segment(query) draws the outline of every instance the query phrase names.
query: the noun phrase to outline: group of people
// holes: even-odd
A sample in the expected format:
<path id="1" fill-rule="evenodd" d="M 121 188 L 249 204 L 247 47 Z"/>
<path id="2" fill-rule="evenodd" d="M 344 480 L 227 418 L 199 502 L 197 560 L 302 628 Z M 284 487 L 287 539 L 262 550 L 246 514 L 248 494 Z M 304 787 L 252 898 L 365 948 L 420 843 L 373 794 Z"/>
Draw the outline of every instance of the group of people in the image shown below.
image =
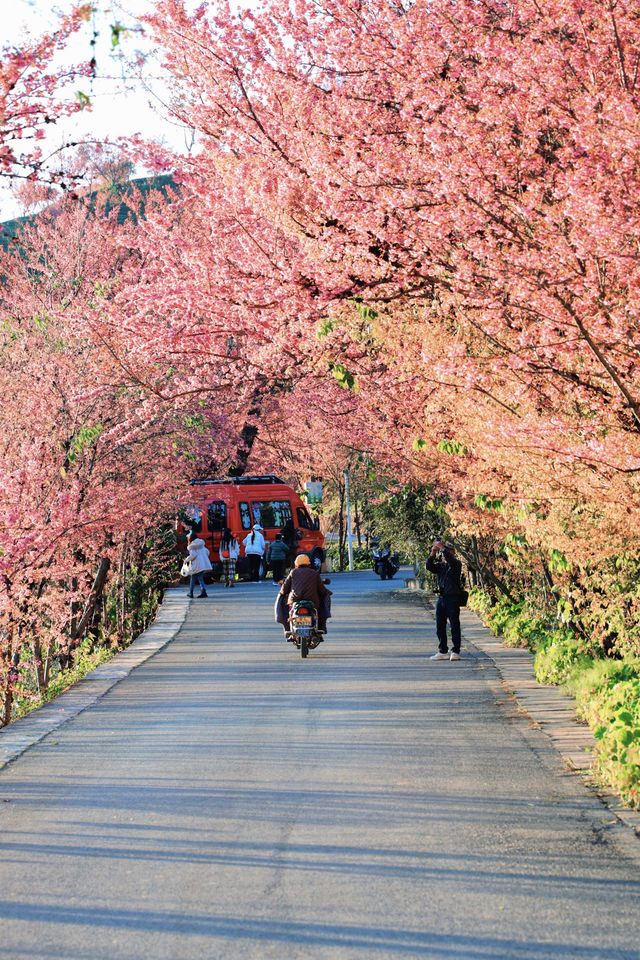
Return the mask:
<path id="1" fill-rule="evenodd" d="M 460 620 L 461 581 L 462 567 L 452 543 L 445 543 L 440 538 L 434 542 L 425 568 L 437 576 L 436 630 L 438 639 L 438 651 L 432 656 L 432 660 L 460 660 L 461 635 Z M 331 594 L 326 588 L 319 573 L 310 565 L 309 557 L 304 553 L 295 558 L 295 532 L 291 524 L 291 540 L 285 539 L 289 531 L 278 533 L 266 552 L 266 559 L 273 571 L 274 582 L 279 583 L 283 580 L 285 570 L 289 568 L 289 573 L 282 583 L 280 593 L 290 603 L 296 599 L 312 600 L 321 618 L 325 599 Z M 198 597 L 207 597 L 203 574 L 213 568 L 204 541 L 192 531 L 188 535 L 188 554 L 190 578 L 189 597 L 193 598 L 196 585 L 200 586 Z M 219 553 L 225 587 L 234 586 L 236 563 L 241 547 L 229 528 L 225 528 L 220 542 Z M 257 522 L 244 540 L 245 555 L 250 563 L 251 580 L 258 580 L 260 576 L 260 563 L 267 549 L 262 526 Z M 448 650 L 447 623 L 450 627 L 452 650 Z M 326 620 L 320 623 L 321 630 L 326 629 Z"/>
<path id="2" fill-rule="evenodd" d="M 261 563 L 263 558 L 273 571 L 274 582 L 278 583 L 283 578 L 286 569 L 292 566 L 295 558 L 295 530 L 292 520 L 288 520 L 267 548 L 262 527 L 257 521 L 242 542 L 249 567 L 249 578 L 253 581 L 258 581 L 261 577 Z M 200 587 L 198 598 L 208 597 L 204 580 L 205 573 L 213 569 L 209 553 L 204 540 L 192 530 L 187 534 L 187 566 L 190 577 L 188 597 L 193 598 L 196 587 Z M 240 553 L 240 544 L 228 527 L 223 530 L 219 546 L 219 559 L 222 565 L 222 580 L 227 588 L 233 587 L 235 582 L 236 563 Z"/>

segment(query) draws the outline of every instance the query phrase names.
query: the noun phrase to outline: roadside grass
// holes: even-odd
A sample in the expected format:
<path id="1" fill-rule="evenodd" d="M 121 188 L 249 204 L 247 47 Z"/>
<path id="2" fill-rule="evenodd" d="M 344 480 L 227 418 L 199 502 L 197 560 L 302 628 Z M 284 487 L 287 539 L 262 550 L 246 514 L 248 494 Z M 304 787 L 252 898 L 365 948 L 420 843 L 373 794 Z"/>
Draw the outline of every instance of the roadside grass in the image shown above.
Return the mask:
<path id="1" fill-rule="evenodd" d="M 99 646 L 92 649 L 92 643 L 87 639 L 74 652 L 72 665 L 64 670 L 58 670 L 51 678 L 45 691 L 39 692 L 35 686 L 35 678 L 32 670 L 24 671 L 22 682 L 18 685 L 12 715 L 12 722 L 24 716 L 43 705 L 49 702 L 81 680 L 89 673 L 103 663 L 107 662 L 124 648 L 117 646 Z"/>
<path id="2" fill-rule="evenodd" d="M 469 605 L 496 636 L 500 636 L 507 645 L 525 647 L 533 653 L 535 674 L 540 683 L 560 686 L 576 701 L 576 714 L 589 725 L 596 741 L 592 770 L 598 782 L 617 793 L 625 805 L 640 810 L 640 659 L 631 657 L 616 659 L 604 656 L 601 649 L 575 634 L 569 626 L 552 617 L 543 615 L 525 602 L 515 604 L 504 600 L 492 604 L 487 594 L 477 588 L 470 591 Z"/>

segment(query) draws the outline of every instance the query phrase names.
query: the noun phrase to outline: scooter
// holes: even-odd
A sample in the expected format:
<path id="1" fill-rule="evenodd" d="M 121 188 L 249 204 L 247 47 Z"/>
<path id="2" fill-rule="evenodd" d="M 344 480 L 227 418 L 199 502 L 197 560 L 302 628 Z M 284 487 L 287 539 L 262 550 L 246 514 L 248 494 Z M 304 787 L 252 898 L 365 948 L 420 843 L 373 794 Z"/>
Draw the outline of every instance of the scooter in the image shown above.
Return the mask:
<path id="1" fill-rule="evenodd" d="M 373 570 L 382 580 L 391 579 L 398 571 L 400 566 L 397 552 L 391 554 L 390 545 L 385 547 L 377 547 L 373 553 Z"/>
<path id="2" fill-rule="evenodd" d="M 290 608 L 289 624 L 290 628 L 290 639 L 298 647 L 302 658 L 306 658 L 309 650 L 315 648 L 324 639 L 318 627 L 318 620 L 316 608 L 313 602 L 304 600 L 296 600 Z"/>
<path id="3" fill-rule="evenodd" d="M 322 642 L 324 638 L 319 626 L 317 610 L 314 603 L 308 600 L 295 600 L 289 609 L 289 628 L 288 639 L 296 645 L 300 652 L 302 658 L 306 658 L 309 650 L 314 649 Z M 329 578 L 321 578 L 324 584 L 330 584 Z"/>

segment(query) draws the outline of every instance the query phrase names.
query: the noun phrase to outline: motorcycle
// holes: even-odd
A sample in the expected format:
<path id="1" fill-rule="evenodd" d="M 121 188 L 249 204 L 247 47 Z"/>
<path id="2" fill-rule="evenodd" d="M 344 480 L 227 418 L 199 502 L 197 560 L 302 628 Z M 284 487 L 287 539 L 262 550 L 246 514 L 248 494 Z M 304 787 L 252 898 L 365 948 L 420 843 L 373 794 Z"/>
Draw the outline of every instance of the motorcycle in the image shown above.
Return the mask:
<path id="1" fill-rule="evenodd" d="M 294 643 L 299 650 L 302 658 L 306 658 L 309 650 L 314 649 L 323 641 L 323 634 L 319 627 L 318 615 L 314 602 L 307 600 L 295 600 L 289 609 L 289 631 L 288 640 Z M 323 578 L 323 583 L 328 584 L 331 580 Z"/>
<path id="2" fill-rule="evenodd" d="M 299 600 L 294 602 L 290 610 L 289 624 L 291 641 L 298 647 L 302 658 L 306 658 L 309 650 L 315 648 L 324 638 L 319 630 L 317 612 L 312 601 Z"/>
<path id="3" fill-rule="evenodd" d="M 400 566 L 398 556 L 395 551 L 392 555 L 389 544 L 385 547 L 377 547 L 373 553 L 373 570 L 382 580 L 391 579 L 398 571 Z"/>

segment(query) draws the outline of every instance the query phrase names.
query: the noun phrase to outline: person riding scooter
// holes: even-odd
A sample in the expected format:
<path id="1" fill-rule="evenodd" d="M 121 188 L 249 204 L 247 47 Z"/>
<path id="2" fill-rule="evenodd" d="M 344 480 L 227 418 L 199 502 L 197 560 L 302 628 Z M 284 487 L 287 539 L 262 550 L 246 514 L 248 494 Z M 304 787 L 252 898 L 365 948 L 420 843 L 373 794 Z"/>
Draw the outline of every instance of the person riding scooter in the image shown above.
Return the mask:
<path id="1" fill-rule="evenodd" d="M 325 585 L 319 572 L 312 567 L 309 556 L 305 554 L 301 554 L 296 558 L 294 567 L 283 582 L 278 596 L 284 598 L 289 608 L 295 600 L 311 601 L 315 606 L 318 617 L 318 627 L 321 633 L 326 633 L 326 624 L 330 608 L 329 597 L 333 594 Z M 283 623 L 286 637 L 289 633 L 289 625 L 287 621 L 286 627 Z"/>

